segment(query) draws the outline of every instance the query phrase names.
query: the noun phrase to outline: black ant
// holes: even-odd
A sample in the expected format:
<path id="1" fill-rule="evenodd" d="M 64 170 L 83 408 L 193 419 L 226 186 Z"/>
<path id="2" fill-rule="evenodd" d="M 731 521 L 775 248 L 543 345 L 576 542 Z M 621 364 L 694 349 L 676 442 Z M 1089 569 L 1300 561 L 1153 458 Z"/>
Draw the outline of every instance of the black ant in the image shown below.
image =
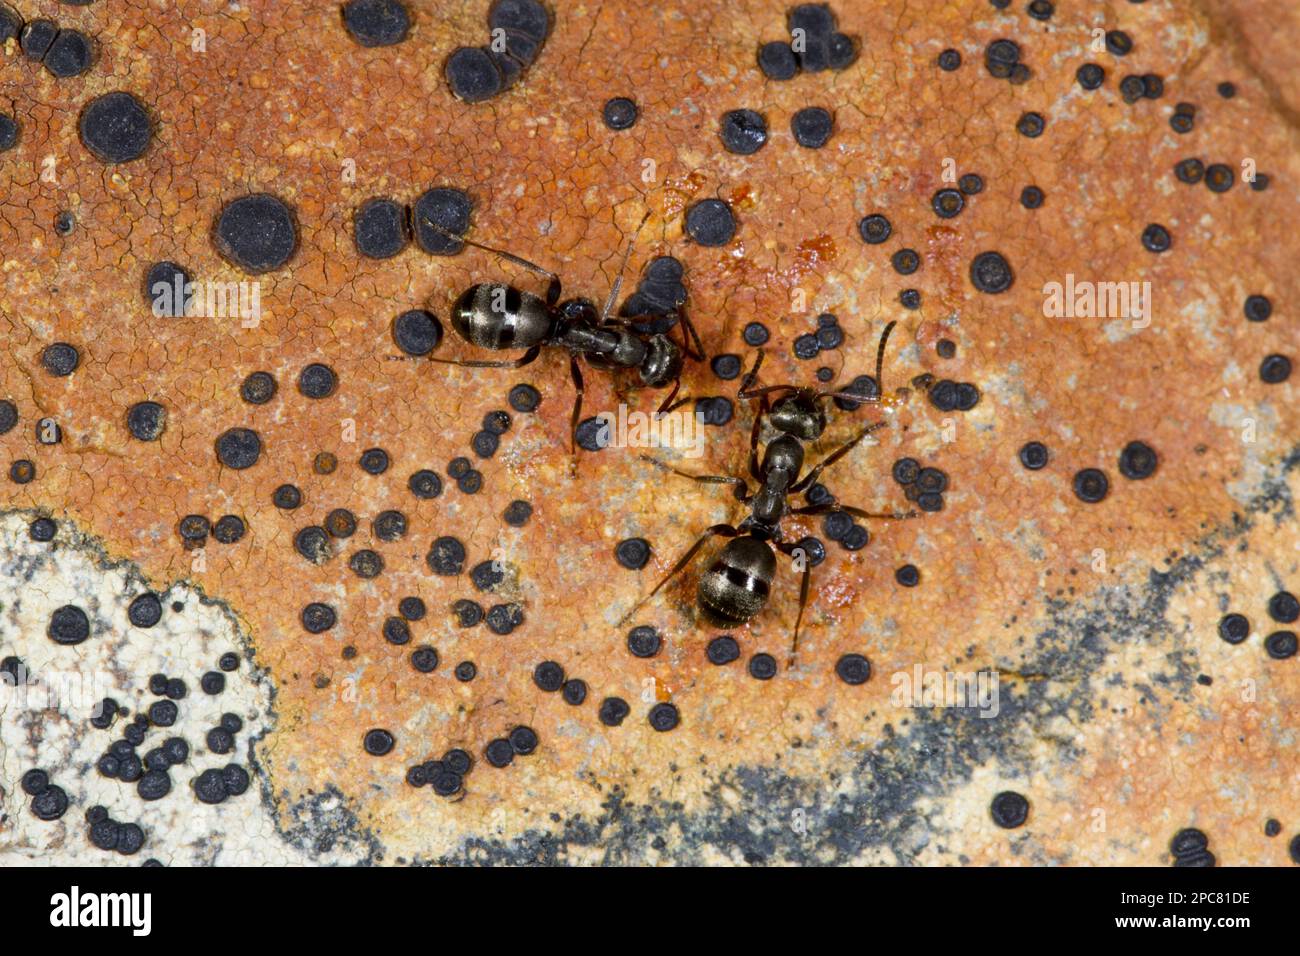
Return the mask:
<path id="1" fill-rule="evenodd" d="M 904 519 L 917 517 L 917 513 L 874 513 L 833 502 L 791 508 L 788 498 L 816 484 L 823 471 L 845 456 L 870 434 L 885 426 L 884 420 L 870 424 L 800 477 L 805 460 L 804 443 L 818 440 L 828 424 L 821 403 L 836 397 L 862 404 L 882 404 L 883 384 L 881 373 L 886 343 L 895 323 L 889 322 L 879 340 L 876 367 L 877 394 L 873 397 L 846 391 L 824 391 L 790 385 L 753 388 L 764 355 L 760 350 L 753 367 L 743 380 L 737 397 L 760 400 L 750 437 L 749 473 L 759 486 L 753 491 L 744 477 L 696 475 L 675 469 L 649 456 L 641 456 L 662 469 L 697 482 L 734 485 L 737 499 L 748 506 L 750 513 L 739 525 L 721 524 L 710 526 L 647 596 L 622 617 L 621 625 L 689 564 L 701 548 L 714 536 L 732 538 L 698 582 L 697 603 L 707 619 L 724 627 L 742 625 L 764 608 L 776 570 L 775 549 L 803 564 L 800 601 L 787 667 L 793 666 L 798 648 L 800 627 L 809 596 L 811 563 L 798 544 L 783 541 L 779 524 L 786 515 L 819 515 L 839 510 L 862 519 Z M 758 448 L 761 426 L 766 419 L 780 434 L 767 443 L 760 460 Z"/>
<path id="2" fill-rule="evenodd" d="M 571 449 L 576 467 L 577 428 L 581 414 L 584 383 L 579 361 L 582 356 L 593 367 L 605 370 L 636 369 L 643 385 L 656 389 L 672 384 L 672 389 L 656 413 L 661 415 L 683 405 L 687 398 L 674 402 L 679 392 L 685 356 L 700 362 L 706 358 L 699 336 L 685 311 L 677 308 L 663 316 L 669 329 L 680 323 L 685 344 L 679 345 L 665 333 L 640 331 L 629 318 L 611 317 L 635 239 L 650 216 L 647 212 L 628 246 L 604 308 L 598 312 L 593 302 L 582 297 L 560 301 L 562 286 L 559 276 L 521 257 L 465 238 L 442 228 L 425 217 L 424 222 L 443 235 L 505 259 L 549 279 L 544 298 L 503 283 L 478 283 L 463 291 L 451 309 L 450 321 L 457 334 L 469 344 L 495 351 L 514 348 L 526 349 L 521 357 L 507 361 L 432 359 L 439 362 L 477 368 L 522 368 L 535 360 L 545 345 L 563 348 L 570 352 L 570 370 L 576 393 L 571 416 Z"/>

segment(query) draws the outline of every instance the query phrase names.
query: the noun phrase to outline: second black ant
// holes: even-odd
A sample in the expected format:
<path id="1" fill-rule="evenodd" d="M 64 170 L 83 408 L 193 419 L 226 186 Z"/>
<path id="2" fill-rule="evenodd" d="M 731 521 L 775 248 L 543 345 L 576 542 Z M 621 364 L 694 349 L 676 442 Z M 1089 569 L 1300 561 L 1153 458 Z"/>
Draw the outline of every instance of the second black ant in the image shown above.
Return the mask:
<path id="1" fill-rule="evenodd" d="M 819 440 L 828 423 L 821 402 L 836 398 L 861 404 L 881 404 L 884 393 L 882 373 L 884 349 L 895 324 L 891 321 L 883 331 L 877 349 L 875 397 L 844 391 L 825 391 L 790 385 L 754 387 L 764 354 L 760 351 L 754 365 L 743 380 L 737 397 L 760 401 L 750 437 L 749 476 L 758 486 L 752 489 L 745 476 L 691 475 L 648 456 L 642 456 L 659 468 L 697 482 L 734 485 L 737 499 L 748 507 L 749 513 L 738 526 L 723 523 L 709 527 L 647 596 L 622 617 L 623 624 L 690 563 L 703 546 L 716 536 L 732 539 L 697 582 L 697 603 L 707 620 L 724 627 L 741 625 L 756 616 L 767 603 L 777 564 L 774 550 L 803 560 L 800 602 L 786 667 L 793 666 L 797 654 L 802 618 L 808 601 L 812 566 L 806 554 L 798 556 L 799 544 L 784 541 L 780 525 L 785 516 L 813 516 L 840 510 L 857 518 L 898 520 L 917 517 L 917 512 L 876 513 L 832 502 L 792 508 L 788 498 L 815 485 L 824 471 L 846 455 L 871 434 L 886 425 L 884 421 L 873 422 L 804 473 L 805 443 Z M 779 433 L 759 454 L 760 433 L 765 420 Z"/>

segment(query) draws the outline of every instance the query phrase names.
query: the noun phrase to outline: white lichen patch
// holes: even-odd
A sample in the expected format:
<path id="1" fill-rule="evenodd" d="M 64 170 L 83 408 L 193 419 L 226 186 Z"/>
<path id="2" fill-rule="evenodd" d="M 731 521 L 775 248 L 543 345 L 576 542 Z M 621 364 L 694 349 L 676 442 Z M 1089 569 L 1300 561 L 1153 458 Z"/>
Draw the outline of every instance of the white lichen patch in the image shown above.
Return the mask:
<path id="1" fill-rule="evenodd" d="M 354 862 L 367 851 L 351 834 L 313 832 L 332 823 L 317 807 L 305 821 L 301 807 L 287 807 L 281 830 L 257 746 L 276 724 L 272 681 L 253 663 L 247 639 L 230 609 L 183 582 L 155 591 L 162 605 L 162 618 L 151 628 L 134 627 L 127 616 L 131 600 L 152 589 L 131 563 L 110 561 L 96 543 L 63 519 L 52 542 L 34 541 L 29 532 L 33 512 L 0 514 L 0 657 L 27 679 L 14 685 L 11 675 L 0 680 L 0 865 L 139 865 L 152 858 L 166 865 L 240 865 Z M 171 727 L 150 726 L 135 753 L 141 758 L 169 738 L 183 738 L 190 749 L 186 760 L 169 768 L 171 791 L 159 800 L 144 801 L 135 783 L 102 776 L 96 764 L 137 716 L 163 697 L 150 693 L 149 680 L 154 673 L 182 679 L 188 688 Z M 144 844 L 133 856 L 95 847 L 90 840 L 85 811 L 98 804 L 119 824 L 136 823 L 144 832 Z M 204 771 L 232 764 L 242 767 L 252 780 L 247 790 L 214 805 L 198 800 L 192 782 Z M 40 768 L 68 797 L 68 810 L 56 821 L 39 820 L 21 784 L 24 773 Z M 75 645 L 59 645 L 46 634 L 53 612 L 67 604 L 82 609 L 90 623 L 90 637 Z M 211 753 L 205 738 L 227 712 L 238 716 L 243 725 L 229 754 Z M 226 674 L 222 693 L 206 694 L 199 681 L 229 651 L 238 655 L 239 668 Z M 90 717 L 105 696 L 130 711 L 104 730 L 91 725 Z"/>

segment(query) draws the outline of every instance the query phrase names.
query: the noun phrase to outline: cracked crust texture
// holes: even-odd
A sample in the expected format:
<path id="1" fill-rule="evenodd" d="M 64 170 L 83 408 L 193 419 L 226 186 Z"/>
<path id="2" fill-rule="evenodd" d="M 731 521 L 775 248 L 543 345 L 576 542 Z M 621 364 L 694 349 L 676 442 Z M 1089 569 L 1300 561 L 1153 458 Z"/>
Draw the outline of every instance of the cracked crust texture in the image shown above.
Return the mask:
<path id="1" fill-rule="evenodd" d="M 371 862 L 1165 864 L 1174 831 L 1198 826 L 1223 864 L 1281 864 L 1300 823 L 1300 660 L 1270 661 L 1261 647 L 1269 595 L 1300 584 L 1294 504 L 1298 473 L 1296 385 L 1259 382 L 1261 357 L 1296 353 L 1299 11 L 1256 0 L 1062 6 L 1048 25 L 980 3 L 842 0 L 831 6 L 862 51 L 851 68 L 768 83 L 753 64 L 758 43 L 784 37 L 784 7 L 773 2 L 564 3 L 540 57 L 512 90 L 482 105 L 453 100 L 441 69 L 454 46 L 484 42 L 484 0 L 443 12 L 418 4 L 409 40 L 394 48 L 360 49 L 342 31 L 336 4 L 25 4 L 95 37 L 99 60 L 86 77 L 58 82 L 8 44 L 0 90 L 22 127 L 18 147 L 0 156 L 0 306 L 6 336 L 0 386 L 23 416 L 0 451 L 37 462 L 37 481 L 0 486 L 0 502 L 70 520 L 162 590 L 183 581 L 229 606 L 275 686 L 275 724 L 256 742 L 261 798 L 276 807 L 280 838 L 309 849 L 319 800 Z M 363 260 L 352 245 L 352 210 L 374 195 L 408 201 L 435 184 L 466 189 L 474 199 L 472 235 L 557 270 L 570 293 L 604 299 L 629 234 L 649 208 L 627 278 L 656 254 L 683 260 L 692 316 L 710 353 L 746 352 L 739 331 L 756 319 L 774 330 L 763 381 L 812 376 L 788 348 L 821 311 L 835 311 L 847 333 L 839 381 L 871 371 L 880 327 L 900 318 L 885 374 L 895 387 L 924 372 L 979 385 L 983 399 L 966 415 L 939 413 L 920 396 L 883 413 L 890 426 L 826 474 L 838 499 L 878 511 L 904 504 L 889 464 L 908 454 L 949 473 L 945 510 L 914 522 L 873 524 L 871 544 L 852 555 L 836 546 L 815 573 L 798 667 L 764 683 L 748 678 L 743 661 L 759 650 L 783 658 L 798 602 L 798 575 L 782 562 L 768 611 L 737 631 L 742 661 L 711 667 L 688 576 L 636 616 L 666 635 L 658 658 L 632 658 L 616 623 L 708 524 L 741 517 L 726 491 L 673 483 L 623 448 L 582 455 L 578 480 L 568 478 L 569 370 L 553 353 L 517 373 L 398 360 L 388 328 L 398 312 L 426 304 L 444 320 L 457 293 L 476 280 L 537 280 L 481 253 Z M 172 258 L 205 282 L 246 279 L 213 251 L 210 227 L 224 201 L 267 190 L 294 206 L 301 236 L 290 265 L 261 278 L 262 321 L 152 318 L 141 289 L 149 265 Z M 414 470 L 444 468 L 518 380 L 542 389 L 538 414 L 518 415 L 478 494 L 415 501 L 404 484 Z M 509 571 L 502 598 L 523 604 L 527 621 L 509 637 L 455 627 L 446 608 L 476 593 L 467 579 L 431 576 L 423 556 L 439 534 L 460 536 L 473 563 L 495 556 Z M 157 136 L 141 161 L 105 168 L 77 140 L 76 115 L 95 94 L 131 90 L 156 114 Z M 454 803 L 404 784 L 405 767 L 459 745 L 473 753 L 520 722 L 539 731 L 539 752 L 499 771 L 480 760 Z M 1152 283 L 1153 322 L 1044 318 L 1042 286 L 1066 277 Z M 904 706 L 890 695 L 913 668 L 998 674 L 999 713 Z M 1219 195 L 1175 182 L 1171 167 L 1188 154 L 1236 168 L 1252 157 L 1273 185 Z M 414 593 L 431 606 L 412 643 L 438 647 L 438 672 L 422 675 L 379 632 L 400 597 Z M 293 533 L 340 506 L 363 523 L 343 554 L 317 568 L 294 553 Z M 238 545 L 209 545 L 200 570 L 174 531 L 186 513 L 243 515 L 250 532 Z M 712 195 L 730 201 L 740 228 L 726 248 L 694 246 L 681 232 L 684 208 Z M 387 507 L 408 514 L 407 537 L 378 545 L 388 569 L 368 583 L 349 572 L 346 553 L 370 544 L 369 519 Z M 732 474 L 743 466 L 750 410 L 746 406 L 687 468 Z M 956 220 L 939 221 L 928 208 L 949 159 L 987 184 Z M 771 140 L 747 158 L 722 150 L 717 121 L 735 107 L 764 112 Z M 985 45 L 1003 35 L 1018 38 L 1034 78 L 1019 88 L 990 78 L 981 65 Z M 256 427 L 266 448 L 246 472 L 218 468 L 213 440 L 231 426 Z M 590 684 L 588 704 L 575 709 L 532 686 L 533 665 L 549 658 Z M 992 248 L 1009 258 L 1017 282 L 1001 296 L 977 294 L 966 275 L 971 257 Z M 834 110 L 835 137 L 816 152 L 794 144 L 788 118 L 805 105 Z M 168 429 L 156 444 L 130 439 L 125 410 L 146 398 L 167 407 Z M 1136 438 L 1159 451 L 1159 471 L 1142 483 L 1120 478 L 1115 459 Z M 293 384 L 310 361 L 329 362 L 341 380 L 333 398 L 308 402 Z M 989 800 L 1006 788 L 1029 797 L 1027 825 L 1008 832 L 990 822 Z M 1114 89 L 1126 71 L 1162 74 L 1166 97 L 1126 106 Z M 1138 46 L 1125 62 L 1087 52 L 1093 28 L 1126 28 Z M 67 379 L 40 371 L 40 351 L 53 340 L 77 344 L 83 364 Z M 1074 498 L 1070 477 L 1083 466 L 1106 469 L 1112 491 L 1095 507 Z M 240 402 L 239 381 L 259 368 L 277 376 L 279 396 L 262 408 Z M 653 542 L 653 560 L 640 574 L 616 567 L 613 545 L 636 534 Z M 602 103 L 621 94 L 637 99 L 639 123 L 618 134 L 601 125 Z M 340 624 L 322 636 L 304 633 L 297 614 L 309 599 L 335 605 Z M 873 679 L 853 688 L 834 677 L 834 661 L 850 650 L 871 658 Z M 836 413 L 815 459 L 881 412 Z M 1253 619 L 1251 640 L 1233 648 L 1215 635 L 1227 608 Z M 888 246 L 864 246 L 855 224 L 874 211 L 894 222 Z M 679 706 L 681 727 L 655 734 L 644 715 L 656 698 Z M 1106 91 L 1085 95 L 1073 70 L 1094 57 L 1108 68 Z M 360 739 L 370 727 L 390 728 L 398 744 L 384 759 L 365 756 Z M 602 727 L 595 706 L 611 694 L 633 703 L 623 727 Z M 588 414 L 618 404 L 608 377 L 587 375 Z M 1177 137 L 1166 120 L 1174 101 L 1199 104 L 1195 132 Z M 1170 227 L 1174 249 L 1154 257 L 1138 241 L 1150 221 Z M 1022 470 L 1015 451 L 1030 439 L 1052 448 L 1045 471 Z M 683 383 L 690 395 L 735 393 L 697 365 Z M 395 466 L 376 478 L 355 467 L 361 450 L 385 447 Z M 308 503 L 293 514 L 272 507 L 272 489 L 292 480 Z M 1277 304 L 1269 323 L 1246 323 L 1240 304 L 1252 292 Z M 921 252 L 922 270 L 901 280 L 887 256 L 904 245 Z M 505 528 L 499 514 L 516 497 L 536 508 L 525 529 Z M 1031 141 L 1014 132 L 1027 108 L 1047 117 L 1047 133 Z M 35 445 L 34 420 L 58 419 L 62 445 Z M 898 587 L 892 571 L 908 561 L 922 569 L 919 588 Z M 964 55 L 958 73 L 939 72 L 933 58 L 950 45 Z M 479 678 L 459 684 L 450 669 L 463 658 L 477 662 Z M 1048 197 L 1035 213 L 1017 203 L 1030 182 Z M 895 305 L 904 286 L 923 291 L 918 313 Z M 319 451 L 339 456 L 334 475 L 312 473 Z M 44 635 L 6 632 L 4 654 Z M 51 226 L 63 209 L 77 218 L 66 238 Z M 942 337 L 957 342 L 954 360 L 935 356 Z M 659 397 L 633 391 L 628 400 L 648 411 Z M 1264 838 L 1266 818 L 1281 820 L 1284 837 Z M 1214 93 L 1221 79 L 1238 84 L 1233 101 Z M 451 335 L 438 354 L 470 356 Z M 790 538 L 820 529 L 788 520 Z"/>

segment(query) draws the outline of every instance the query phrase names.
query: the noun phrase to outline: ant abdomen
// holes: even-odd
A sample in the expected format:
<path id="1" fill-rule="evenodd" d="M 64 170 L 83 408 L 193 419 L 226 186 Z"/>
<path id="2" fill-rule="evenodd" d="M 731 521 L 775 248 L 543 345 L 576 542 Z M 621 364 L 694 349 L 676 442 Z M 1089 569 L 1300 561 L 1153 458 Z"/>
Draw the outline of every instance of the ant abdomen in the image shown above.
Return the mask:
<path id="1" fill-rule="evenodd" d="M 508 285 L 497 283 L 479 283 L 464 291 L 453 305 L 450 318 L 453 329 L 466 341 L 476 346 L 493 350 L 528 348 L 543 342 L 551 335 L 553 325 L 550 310 L 541 298 Z"/>
<path id="2" fill-rule="evenodd" d="M 723 626 L 736 626 L 744 623 L 759 613 L 766 604 L 776 569 L 776 559 L 770 546 L 754 537 L 742 536 L 730 540 L 721 554 L 700 578 L 697 591 L 698 604 L 707 617 Z"/>

